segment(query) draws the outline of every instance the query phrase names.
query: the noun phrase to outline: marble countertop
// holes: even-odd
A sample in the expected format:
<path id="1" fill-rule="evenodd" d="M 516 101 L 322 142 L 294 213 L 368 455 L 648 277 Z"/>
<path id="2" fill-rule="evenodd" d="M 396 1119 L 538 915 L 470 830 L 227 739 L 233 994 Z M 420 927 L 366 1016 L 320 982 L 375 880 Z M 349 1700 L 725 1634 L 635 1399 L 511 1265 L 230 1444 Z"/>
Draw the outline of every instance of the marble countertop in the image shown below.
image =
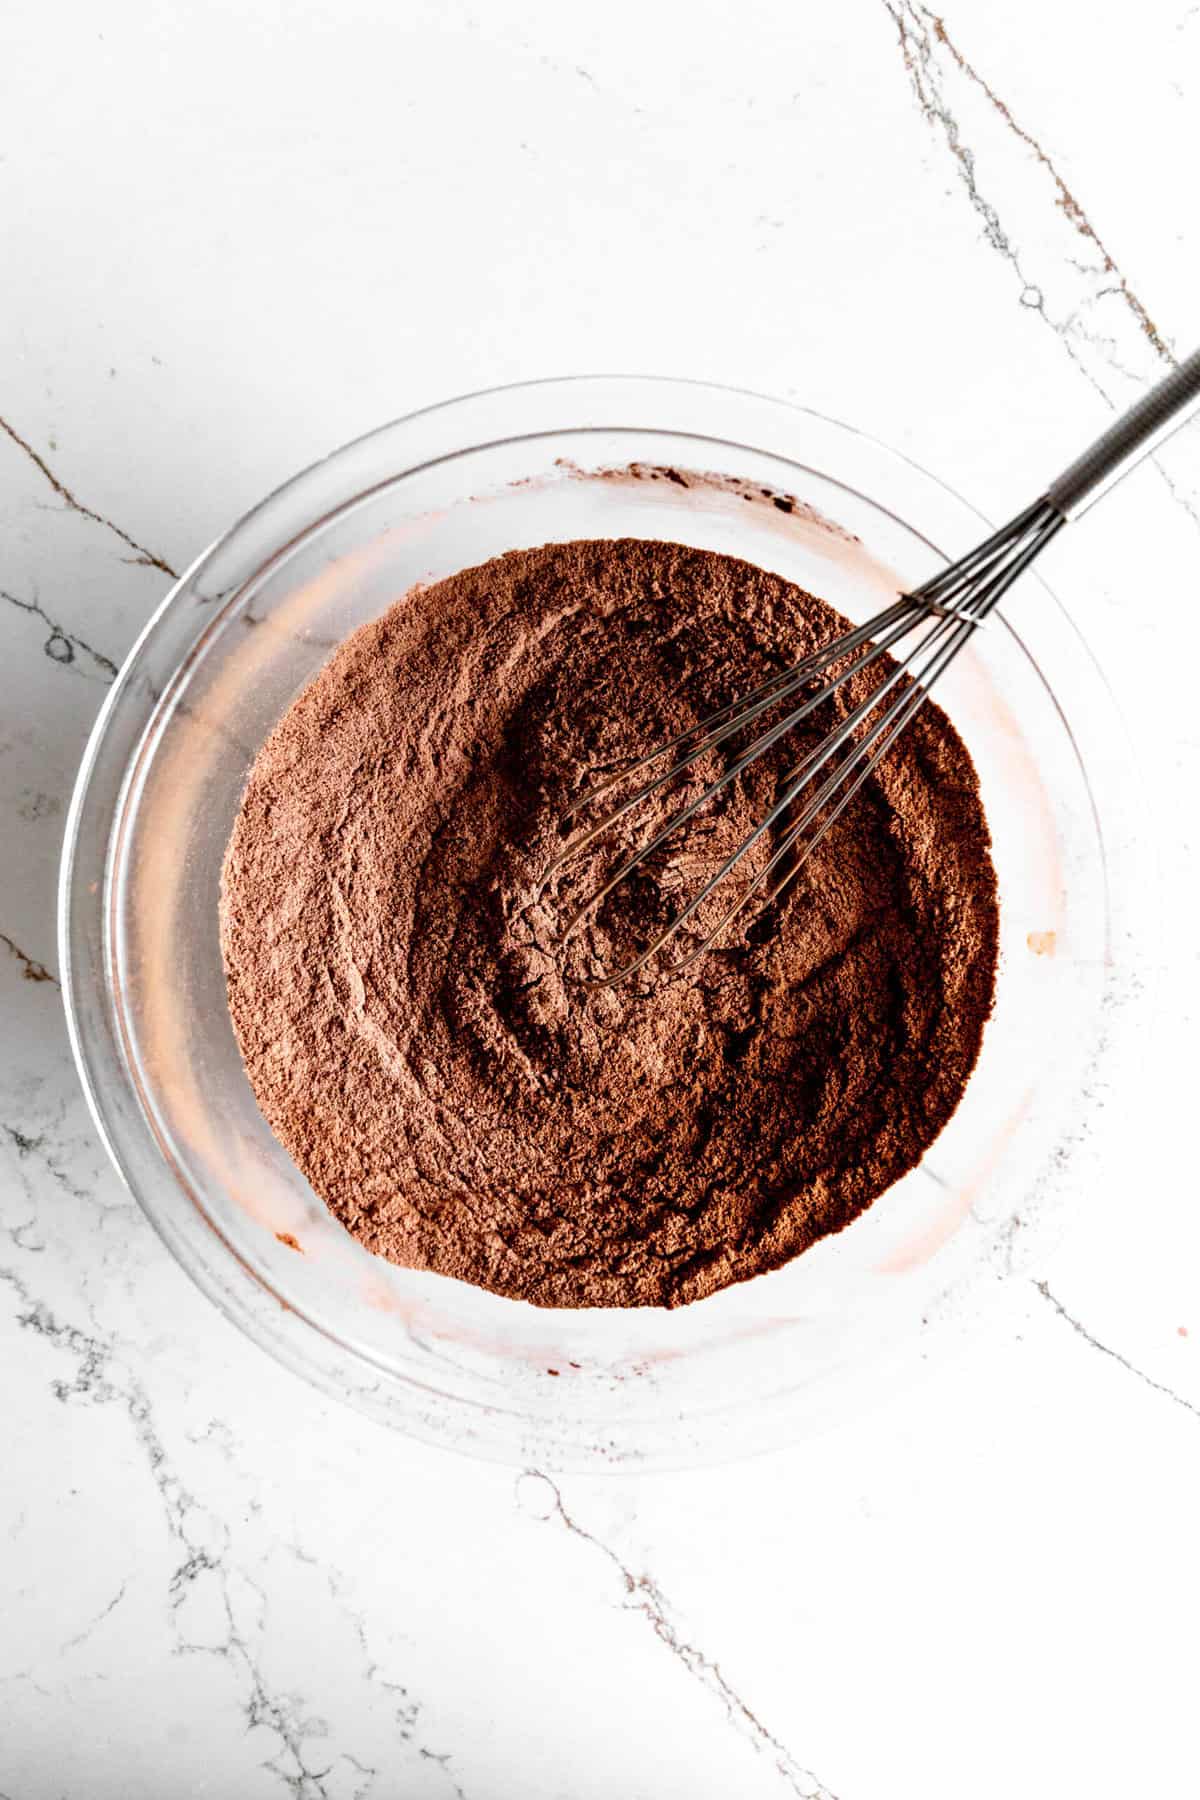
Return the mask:
<path id="1" fill-rule="evenodd" d="M 174 573 L 265 490 L 371 424 L 459 391 L 540 374 L 611 368 L 689 374 L 788 396 L 863 427 L 935 470 L 994 517 L 1008 512 L 1199 336 L 1200 225 L 1188 183 L 1200 150 L 1200 7 L 1182 0 L 1082 9 L 1063 0 L 952 0 L 944 19 L 911 0 L 578 8 L 547 0 L 135 5 L 69 3 L 8 17 L 0 159 L 5 272 L 0 347 L 0 1340 L 7 1430 L 0 1465 L 0 1796 L 7 1800 L 294 1796 L 296 1800 L 571 1800 L 807 1796 L 883 1800 L 1200 1795 L 1195 1699 L 1200 1668 L 1200 1211 L 1195 1159 L 1200 611 L 1200 434 L 1192 429 L 1050 550 L 1047 571 L 1106 668 L 1142 752 L 1160 892 L 1156 1011 L 1145 1087 L 1125 1097 L 1102 1177 L 1080 1185 L 1065 1238 L 961 1347 L 887 1411 L 804 1448 L 701 1473 L 591 1479 L 485 1466 L 406 1442 L 310 1391 L 227 1325 L 172 1261 L 107 1164 L 81 1097 L 64 1034 L 54 932 L 55 871 L 73 773 L 108 682 Z"/>

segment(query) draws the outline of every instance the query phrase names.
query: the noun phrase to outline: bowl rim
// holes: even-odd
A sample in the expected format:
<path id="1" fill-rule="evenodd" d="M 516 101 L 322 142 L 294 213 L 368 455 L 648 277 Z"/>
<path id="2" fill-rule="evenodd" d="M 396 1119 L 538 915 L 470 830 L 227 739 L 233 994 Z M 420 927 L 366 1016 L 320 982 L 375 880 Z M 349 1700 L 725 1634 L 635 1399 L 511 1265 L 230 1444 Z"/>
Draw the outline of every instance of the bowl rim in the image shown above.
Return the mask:
<path id="1" fill-rule="evenodd" d="M 590 394 L 614 401 L 632 396 L 681 395 L 693 403 L 736 401 L 782 420 L 805 419 L 834 441 L 851 442 L 883 468 L 898 464 L 947 496 L 986 529 L 991 522 L 957 490 L 910 457 L 859 428 L 795 402 L 742 387 L 675 376 L 597 373 L 546 377 L 473 390 L 400 415 L 340 445 L 280 483 L 211 542 L 174 581 L 137 636 L 101 706 L 80 761 L 65 824 L 57 902 L 57 926 L 63 1002 L 72 1052 L 90 1114 L 110 1161 L 173 1256 L 208 1297 L 262 1347 L 325 1390 L 347 1399 L 344 1380 L 320 1369 L 295 1334 L 267 1328 L 263 1302 L 277 1309 L 280 1298 L 194 1200 L 191 1208 L 234 1258 L 251 1291 L 239 1304 L 232 1291 L 186 1251 L 186 1232 L 172 1224 L 172 1206 L 156 1204 L 130 1166 L 132 1160 L 115 1096 L 105 1092 L 93 1062 L 94 1026 L 83 1017 L 89 997 L 76 964 L 78 914 L 92 906 L 100 920 L 99 940 L 110 942 L 103 917 L 108 895 L 109 848 L 145 734 L 139 730 L 112 800 L 101 800 L 94 785 L 118 713 L 156 635 L 182 602 L 195 595 L 204 575 L 223 551 L 239 544 L 253 525 L 265 523 L 335 465 L 349 468 L 357 456 L 429 420 L 453 421 L 530 396 L 549 402 Z M 264 570 L 347 505 L 444 459 L 440 456 L 398 463 L 383 481 L 353 489 L 336 505 L 307 510 L 301 530 L 284 537 L 246 580 L 257 580 Z M 1070 613 L 1035 572 L 1034 577 L 1087 662 L 1092 680 L 1099 683 L 1132 760 L 1129 735 L 1110 684 Z M 465 431 L 445 457 L 545 436 L 554 431 L 584 432 L 588 425 L 564 418 L 536 429 L 482 439 Z M 99 889 L 94 867 L 80 873 L 84 829 L 99 804 L 104 814 Z M 308 1314 L 301 1315 L 305 1333 L 317 1332 L 343 1354 L 365 1357 Z M 763 446 L 726 436 L 715 421 L 712 431 L 694 435 L 732 449 L 761 450 Z M 876 497 L 872 482 L 863 496 L 919 538 L 924 532 Z M 426 1441 L 447 1442 L 443 1431 L 426 1431 L 386 1415 Z M 630 428 L 684 435 L 669 423 L 643 421 Z M 1108 840 L 1097 812 L 1096 823 L 1101 859 L 1107 861 Z M 161 1159 L 162 1151 L 144 1115 L 138 1122 Z M 212 597 L 231 605 L 242 584 Z M 105 982 L 99 994 L 99 1007 L 113 1011 Z M 483 1455 L 498 1454 L 492 1447 L 459 1445 Z M 376 1413 L 368 1395 L 358 1394 L 359 1404 Z M 1064 727 L 1074 740 L 1072 725 L 1058 706 Z M 1018 636 L 1035 669 L 1039 661 Z M 686 1464 L 717 1458 L 688 1455 Z M 126 1070 L 135 1112 L 140 1106 Z M 792 457 L 798 472 L 811 465 Z M 172 679 L 176 679 L 186 657 L 177 663 Z"/>

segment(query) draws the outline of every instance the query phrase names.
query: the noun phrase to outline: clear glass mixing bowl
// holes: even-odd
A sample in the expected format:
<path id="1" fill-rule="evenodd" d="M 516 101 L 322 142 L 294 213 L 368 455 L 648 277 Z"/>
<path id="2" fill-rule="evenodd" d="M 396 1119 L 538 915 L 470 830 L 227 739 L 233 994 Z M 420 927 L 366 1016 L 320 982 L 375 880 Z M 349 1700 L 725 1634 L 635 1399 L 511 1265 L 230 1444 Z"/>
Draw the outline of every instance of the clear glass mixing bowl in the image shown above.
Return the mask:
<path id="1" fill-rule="evenodd" d="M 1009 600 L 1021 633 L 997 617 L 938 690 L 975 759 L 994 836 L 1003 918 L 998 997 L 979 1064 L 959 1110 L 922 1163 L 847 1230 L 783 1269 L 683 1309 L 544 1311 L 373 1258 L 331 1218 L 259 1117 L 228 1020 L 217 927 L 218 872 L 247 770 L 266 734 L 342 638 L 408 590 L 513 547 L 596 535 L 664 538 L 735 554 L 793 579 L 859 621 L 981 535 L 985 522 L 944 486 L 868 438 L 809 412 L 735 391 L 649 378 L 578 378 L 488 391 L 400 420 L 339 451 L 277 491 L 199 559 L 162 603 L 115 682 L 85 755 L 70 815 L 61 886 L 61 956 L 72 1041 L 89 1102 L 113 1161 L 168 1245 L 205 1291 L 259 1343 L 319 1385 L 422 1439 L 539 1466 L 647 1466 L 727 1457 L 796 1437 L 877 1398 L 929 1349 L 940 1323 L 972 1311 L 1065 1180 L 1086 1094 L 1130 1049 L 1124 1020 L 1136 985 L 1137 805 L 1125 735 L 1108 692 L 1072 623 L 1036 579 Z"/>

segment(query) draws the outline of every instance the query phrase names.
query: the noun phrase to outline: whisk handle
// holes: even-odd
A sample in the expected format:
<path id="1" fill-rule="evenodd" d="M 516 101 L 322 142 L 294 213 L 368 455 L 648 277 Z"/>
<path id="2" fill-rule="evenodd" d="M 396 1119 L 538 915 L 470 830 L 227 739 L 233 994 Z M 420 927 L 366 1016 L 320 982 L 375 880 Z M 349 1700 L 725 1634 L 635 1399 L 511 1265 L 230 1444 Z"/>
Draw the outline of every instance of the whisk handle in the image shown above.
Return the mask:
<path id="1" fill-rule="evenodd" d="M 1200 409 L 1200 349 L 1187 358 L 1116 421 L 1049 486 L 1044 497 L 1066 519 L 1073 520 Z"/>

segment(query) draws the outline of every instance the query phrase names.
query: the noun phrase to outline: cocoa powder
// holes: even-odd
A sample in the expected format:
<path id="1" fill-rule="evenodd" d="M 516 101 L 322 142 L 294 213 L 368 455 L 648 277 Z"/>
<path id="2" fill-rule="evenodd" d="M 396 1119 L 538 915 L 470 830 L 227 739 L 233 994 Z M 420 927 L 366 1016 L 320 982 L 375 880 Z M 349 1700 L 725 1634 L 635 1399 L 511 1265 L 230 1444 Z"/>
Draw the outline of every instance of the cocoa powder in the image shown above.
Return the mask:
<path id="1" fill-rule="evenodd" d="M 928 702 L 784 895 L 681 977 L 652 971 L 613 989 L 584 985 L 639 947 L 763 815 L 780 775 L 871 686 L 861 677 L 735 783 L 560 947 L 561 926 L 634 838 L 632 823 L 538 886 L 563 837 L 562 814 L 600 772 L 675 734 L 846 627 L 826 603 L 747 563 L 670 543 L 583 541 L 511 553 L 410 595 L 346 641 L 273 731 L 253 766 L 224 864 L 220 924 L 232 1019 L 258 1106 L 336 1218 L 379 1255 L 545 1306 L 679 1305 L 779 1265 L 849 1223 L 918 1161 L 954 1111 L 977 1057 L 994 987 L 998 911 L 988 835 L 971 758 L 942 711 Z M 681 791 L 690 794 L 719 767 L 712 756 Z M 747 865 L 759 869 L 774 845 L 768 834 Z"/>

